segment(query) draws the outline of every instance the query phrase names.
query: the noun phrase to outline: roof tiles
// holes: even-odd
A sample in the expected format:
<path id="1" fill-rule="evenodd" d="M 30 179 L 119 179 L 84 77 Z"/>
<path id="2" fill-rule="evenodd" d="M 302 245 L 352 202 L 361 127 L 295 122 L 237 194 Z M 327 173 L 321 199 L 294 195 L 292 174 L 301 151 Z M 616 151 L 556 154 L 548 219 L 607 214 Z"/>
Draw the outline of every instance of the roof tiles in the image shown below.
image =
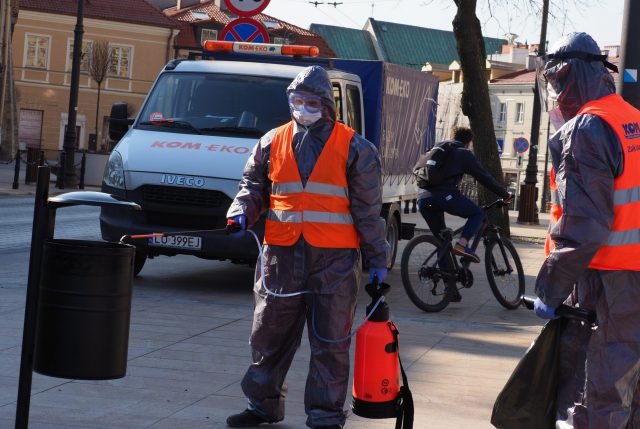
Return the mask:
<path id="1" fill-rule="evenodd" d="M 144 0 L 85 0 L 83 11 L 83 16 L 86 18 L 122 22 L 171 28 L 177 27 L 176 23 L 167 17 L 160 11 Z M 76 16 L 78 3 L 77 0 L 19 0 L 19 9 L 36 11 L 41 12 Z"/>

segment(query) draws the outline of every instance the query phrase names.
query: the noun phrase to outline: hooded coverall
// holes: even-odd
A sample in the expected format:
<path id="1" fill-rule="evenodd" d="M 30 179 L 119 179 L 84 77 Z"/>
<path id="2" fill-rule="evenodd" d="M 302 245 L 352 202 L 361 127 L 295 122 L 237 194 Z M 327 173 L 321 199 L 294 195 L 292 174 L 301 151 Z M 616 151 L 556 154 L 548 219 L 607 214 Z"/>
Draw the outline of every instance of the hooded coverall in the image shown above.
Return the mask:
<path id="1" fill-rule="evenodd" d="M 578 113 L 588 102 L 601 99 L 615 92 L 614 80 L 600 61 L 567 58 L 548 63 L 544 70 L 544 76 L 556 93 L 559 108 L 566 122 L 549 141 L 549 146 L 562 213 L 557 223 L 550 225 L 550 235 L 556 246 L 545 260 L 536 279 L 535 292 L 547 306 L 556 307 L 564 302 L 597 312 L 598 327 L 593 329 L 578 321 L 568 321 L 561 340 L 558 401 L 556 420 L 556 428 L 595 429 L 640 428 L 640 392 L 638 385 L 640 372 L 640 272 L 632 269 L 593 269 L 590 265 L 595 255 L 608 240 L 616 212 L 614 201 L 615 180 L 623 174 L 625 156 L 640 156 L 640 152 L 623 154 L 621 142 L 616 133 L 607 122 L 597 115 Z M 586 33 L 573 33 L 560 40 L 550 52 L 601 54 L 597 44 Z"/>
<path id="2" fill-rule="evenodd" d="M 350 211 L 360 242 L 360 248 L 327 248 L 315 247 L 306 242 L 303 235 L 292 246 L 264 245 L 264 280 L 258 264 L 254 289 L 255 309 L 250 341 L 253 361 L 240 384 L 249 402 L 248 408 L 269 421 L 278 421 L 284 418 L 284 406 L 287 389 L 285 378 L 301 339 L 306 321 L 308 327 L 311 356 L 304 397 L 308 427 L 344 425 L 346 414 L 343 408 L 348 388 L 350 339 L 336 343 L 322 341 L 316 335 L 326 339 L 347 338 L 352 328 L 361 276 L 361 249 L 370 267 L 386 267 L 389 250 L 385 237 L 385 224 L 380 215 L 382 201 L 381 166 L 377 148 L 355 133 L 349 143 L 346 173 Z M 295 122 L 291 144 L 302 182 L 305 185 L 333 129 L 337 117 L 331 84 L 324 69 L 314 65 L 302 71 L 288 87 L 287 92 L 302 91 L 320 96 L 322 100 L 322 118 L 307 128 Z M 229 218 L 242 214 L 247 216 L 248 225 L 253 225 L 270 206 L 271 183 L 268 178 L 270 147 L 276 130 L 270 130 L 256 145 L 245 167 L 240 189 L 227 214 Z M 284 298 L 270 297 L 262 287 L 263 280 L 269 290 L 285 293 L 310 290 L 314 293 Z"/>

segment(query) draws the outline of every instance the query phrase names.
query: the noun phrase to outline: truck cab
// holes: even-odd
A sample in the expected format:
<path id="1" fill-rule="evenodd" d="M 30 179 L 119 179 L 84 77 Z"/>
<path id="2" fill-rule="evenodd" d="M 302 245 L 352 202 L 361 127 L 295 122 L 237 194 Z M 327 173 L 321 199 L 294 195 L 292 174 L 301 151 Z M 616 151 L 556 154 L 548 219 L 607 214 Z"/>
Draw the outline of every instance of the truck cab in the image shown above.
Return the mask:
<path id="1" fill-rule="evenodd" d="M 306 65 L 293 65 L 262 62 L 211 60 L 172 60 L 161 71 L 130 128 L 121 125 L 127 122 L 126 115 L 113 108 L 110 133 L 119 140 L 108 160 L 101 190 L 138 203 L 143 210 L 135 212 L 107 206 L 101 210 L 100 223 L 103 240 L 116 241 L 124 235 L 169 232 L 181 234 L 136 241 L 135 275 L 139 273 L 147 258 L 165 255 L 187 254 L 209 259 L 254 263 L 258 254 L 254 238 L 248 234 L 240 238 L 225 234 L 227 210 L 237 192 L 245 164 L 258 139 L 270 130 L 291 120 L 286 93 L 287 86 Z M 365 128 L 361 81 L 357 75 L 338 70 L 328 70 L 334 91 L 339 120 L 363 134 Z M 262 222 L 252 227 L 260 236 L 265 232 Z"/>

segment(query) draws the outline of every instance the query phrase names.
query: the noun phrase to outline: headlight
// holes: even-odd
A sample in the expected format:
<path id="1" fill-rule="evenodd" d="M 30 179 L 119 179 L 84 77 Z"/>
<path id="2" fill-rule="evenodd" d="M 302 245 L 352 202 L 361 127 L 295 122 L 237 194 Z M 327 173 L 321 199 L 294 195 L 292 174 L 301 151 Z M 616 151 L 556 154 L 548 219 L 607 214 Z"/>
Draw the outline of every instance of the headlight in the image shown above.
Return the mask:
<path id="1" fill-rule="evenodd" d="M 111 187 L 121 189 L 125 189 L 124 171 L 123 166 L 122 159 L 121 155 L 117 152 L 113 151 L 110 156 L 106 166 L 103 181 L 104 184 Z"/>

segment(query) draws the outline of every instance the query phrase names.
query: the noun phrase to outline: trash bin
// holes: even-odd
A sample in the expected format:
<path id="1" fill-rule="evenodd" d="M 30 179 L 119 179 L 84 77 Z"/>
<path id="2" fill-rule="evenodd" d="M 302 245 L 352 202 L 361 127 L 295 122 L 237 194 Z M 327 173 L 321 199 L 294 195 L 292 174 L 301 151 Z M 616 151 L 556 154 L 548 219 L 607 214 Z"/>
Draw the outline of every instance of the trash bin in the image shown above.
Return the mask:
<path id="1" fill-rule="evenodd" d="M 34 370 L 41 374 L 61 378 L 101 380 L 125 377 L 127 360 L 134 259 L 135 247 L 127 244 L 108 242 L 60 239 L 55 239 L 44 242 L 34 357 Z"/>

